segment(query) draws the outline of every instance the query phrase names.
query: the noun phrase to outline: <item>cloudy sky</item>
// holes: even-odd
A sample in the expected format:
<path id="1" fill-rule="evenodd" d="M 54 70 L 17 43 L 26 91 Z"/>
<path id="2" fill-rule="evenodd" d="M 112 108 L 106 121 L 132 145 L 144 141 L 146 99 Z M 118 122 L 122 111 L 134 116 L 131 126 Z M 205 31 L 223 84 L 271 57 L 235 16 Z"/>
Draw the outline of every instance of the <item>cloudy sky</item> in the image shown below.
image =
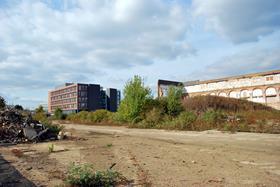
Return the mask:
<path id="1" fill-rule="evenodd" d="M 182 81 L 215 78 L 246 73 L 280 69 L 280 0 L 274 0 L 40 0 L 0 0 L 0 95 L 4 96 L 10 104 L 18 103 L 30 108 L 36 107 L 41 103 L 47 103 L 47 91 L 58 85 L 68 82 L 98 83 L 106 87 L 114 87 L 122 89 L 126 81 L 134 75 L 141 75 L 147 84 L 155 90 L 157 79 L 168 79 Z"/>

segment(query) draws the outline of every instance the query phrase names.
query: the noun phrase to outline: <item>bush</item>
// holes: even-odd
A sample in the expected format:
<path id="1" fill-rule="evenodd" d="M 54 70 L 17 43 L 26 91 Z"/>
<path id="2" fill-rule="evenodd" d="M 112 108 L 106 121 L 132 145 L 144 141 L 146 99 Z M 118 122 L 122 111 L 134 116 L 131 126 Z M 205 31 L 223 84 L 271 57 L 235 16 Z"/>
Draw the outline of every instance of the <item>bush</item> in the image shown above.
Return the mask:
<path id="1" fill-rule="evenodd" d="M 167 105 L 167 113 L 171 116 L 177 116 L 183 109 L 181 102 L 182 99 L 183 89 L 182 87 L 176 87 L 170 86 L 172 87 L 169 87 L 166 99 Z"/>
<path id="2" fill-rule="evenodd" d="M 204 112 L 201 117 L 203 121 L 213 126 L 214 127 L 221 122 L 223 122 L 223 121 L 225 117 L 223 113 L 219 111 L 211 110 L 207 110 L 209 111 Z"/>
<path id="3" fill-rule="evenodd" d="M 59 120 L 67 119 L 66 118 L 67 115 L 62 113 L 64 112 L 59 108 L 56 108 L 54 114 L 54 119 Z"/>
<path id="4" fill-rule="evenodd" d="M 109 186 L 113 186 L 120 182 L 123 178 L 119 172 L 113 171 L 109 169 L 105 171 L 95 171 L 94 173 L 93 166 L 89 164 L 84 164 L 78 165 L 72 164 L 69 168 L 67 174 L 66 182 L 72 186 L 87 187 L 92 187 Z"/>
<path id="5" fill-rule="evenodd" d="M 161 123 L 163 115 L 163 111 L 159 108 L 154 108 L 152 109 L 145 114 L 144 119 L 144 120 L 139 123 L 141 124 L 136 124 L 141 128 L 154 128 L 160 123 Z"/>
<path id="6" fill-rule="evenodd" d="M 112 120 L 115 120 L 115 115 L 114 117 L 113 113 L 103 109 L 102 109 L 92 112 L 82 111 L 78 113 L 74 114 L 72 114 L 68 115 L 66 119 L 70 121 L 71 121 L 79 123 L 97 123 L 108 122 Z"/>
<path id="7" fill-rule="evenodd" d="M 194 130 L 194 122 L 196 121 L 197 117 L 193 112 L 189 111 L 184 111 L 186 112 L 183 112 L 177 117 L 175 121 L 176 121 L 176 125 L 177 129 L 184 130 Z"/>

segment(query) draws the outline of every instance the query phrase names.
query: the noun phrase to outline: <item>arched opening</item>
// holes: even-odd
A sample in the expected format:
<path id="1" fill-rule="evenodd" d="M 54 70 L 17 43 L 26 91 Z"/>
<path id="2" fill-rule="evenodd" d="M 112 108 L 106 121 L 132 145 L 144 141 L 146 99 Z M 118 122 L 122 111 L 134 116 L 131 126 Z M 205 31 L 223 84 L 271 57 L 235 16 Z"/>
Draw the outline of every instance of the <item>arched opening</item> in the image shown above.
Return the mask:
<path id="1" fill-rule="evenodd" d="M 241 98 L 245 98 L 246 99 L 250 97 L 250 93 L 249 90 L 242 90 L 240 94 L 240 95 Z"/>
<path id="2" fill-rule="evenodd" d="M 229 93 L 229 97 L 232 98 L 239 98 L 239 92 L 236 91 L 232 91 Z"/>
<path id="3" fill-rule="evenodd" d="M 219 92 L 219 96 L 222 97 L 227 97 L 227 94 L 225 92 L 221 92 L 220 94 Z"/>
<path id="4" fill-rule="evenodd" d="M 253 97 L 252 101 L 262 103 L 266 102 L 265 101 L 263 97 L 263 91 L 260 89 L 254 89 L 252 93 L 252 97 Z"/>
<path id="5" fill-rule="evenodd" d="M 209 94 L 212 96 L 213 96 L 217 95 L 214 93 Z"/>
<path id="6" fill-rule="evenodd" d="M 265 90 L 266 100 L 267 103 L 274 103 L 278 101 L 277 94 L 277 92 L 275 88 L 274 87 L 270 87 Z"/>

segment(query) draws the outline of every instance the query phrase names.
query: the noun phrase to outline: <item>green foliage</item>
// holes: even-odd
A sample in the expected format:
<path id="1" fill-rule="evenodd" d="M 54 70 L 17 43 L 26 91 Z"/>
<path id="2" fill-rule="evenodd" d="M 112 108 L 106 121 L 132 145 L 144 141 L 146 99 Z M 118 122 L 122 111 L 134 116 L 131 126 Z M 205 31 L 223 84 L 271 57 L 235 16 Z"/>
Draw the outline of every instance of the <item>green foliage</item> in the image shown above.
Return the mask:
<path id="1" fill-rule="evenodd" d="M 5 99 L 1 96 L 0 97 L 0 109 L 2 109 L 6 107 L 6 103 Z"/>
<path id="2" fill-rule="evenodd" d="M 193 126 L 195 121 L 196 121 L 197 117 L 193 112 L 189 111 L 187 111 L 180 113 L 180 114 L 175 120 L 177 129 L 184 130 L 194 130 L 192 126 Z"/>
<path id="3" fill-rule="evenodd" d="M 57 120 L 62 120 L 66 118 L 66 116 L 67 115 L 63 114 L 63 112 L 60 108 L 56 108 L 54 114 L 54 118 Z"/>
<path id="4" fill-rule="evenodd" d="M 24 108 L 20 105 L 16 105 L 15 104 L 14 109 L 22 111 L 23 109 Z"/>
<path id="5" fill-rule="evenodd" d="M 137 124 L 143 128 L 152 128 L 156 127 L 159 123 L 161 123 L 163 116 L 163 111 L 159 108 L 152 108 L 151 110 L 146 113 L 145 114 L 144 120 L 139 123 L 141 124 Z"/>
<path id="6" fill-rule="evenodd" d="M 105 146 L 109 148 L 113 146 L 113 144 L 111 143 L 110 143 Z"/>
<path id="7" fill-rule="evenodd" d="M 55 134 L 57 134 L 62 130 L 64 129 L 64 126 L 60 125 L 53 124 L 50 122 L 43 122 L 45 121 L 42 122 L 45 126 L 46 127 L 50 130 L 49 131 Z"/>
<path id="8" fill-rule="evenodd" d="M 45 121 L 47 117 L 46 113 L 43 108 L 44 107 L 40 105 L 39 107 L 35 109 L 35 114 L 33 116 L 34 119 L 40 121 Z"/>
<path id="9" fill-rule="evenodd" d="M 219 122 L 223 121 L 224 117 L 225 117 L 223 113 L 219 111 L 211 110 L 207 110 L 209 111 L 204 112 L 202 116 L 202 120 L 214 126 L 218 124 Z"/>
<path id="10" fill-rule="evenodd" d="M 140 115 L 143 111 L 145 104 L 151 97 L 151 92 L 150 88 L 144 86 L 143 79 L 139 76 L 134 76 L 134 78 L 126 83 L 124 90 L 124 98 L 122 101 L 118 110 L 118 114 L 119 120 L 128 122 L 132 122 L 135 118 L 139 117 Z"/>
<path id="11" fill-rule="evenodd" d="M 166 99 L 167 101 L 167 113 L 172 116 L 177 116 L 183 109 L 181 102 L 183 93 L 183 88 L 181 87 L 176 87 L 172 86 L 170 87 L 169 87 Z"/>
<path id="12" fill-rule="evenodd" d="M 39 107 L 35 109 L 35 113 L 45 113 L 45 112 L 42 105 L 39 105 Z"/>
<path id="13" fill-rule="evenodd" d="M 67 116 L 67 120 L 74 121 L 72 122 L 85 123 L 96 123 L 109 122 L 113 117 L 113 113 L 110 112 L 106 110 L 102 109 L 92 112 L 82 111 L 78 113 L 74 114 L 74 113 Z"/>
<path id="14" fill-rule="evenodd" d="M 105 171 L 95 171 L 94 173 L 93 166 L 89 164 L 86 164 L 76 165 L 73 163 L 69 168 L 67 174 L 66 182 L 72 186 L 84 187 L 88 187 L 113 186 L 122 178 L 120 174 L 121 173 L 116 172 L 109 169 Z"/>

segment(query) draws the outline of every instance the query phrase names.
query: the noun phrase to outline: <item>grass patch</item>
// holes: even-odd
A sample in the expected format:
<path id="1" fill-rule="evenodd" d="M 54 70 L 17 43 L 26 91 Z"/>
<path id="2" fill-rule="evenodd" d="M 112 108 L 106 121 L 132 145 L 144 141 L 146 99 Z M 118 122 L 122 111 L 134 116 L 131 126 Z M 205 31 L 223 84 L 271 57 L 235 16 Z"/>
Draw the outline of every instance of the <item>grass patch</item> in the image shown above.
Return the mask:
<path id="1" fill-rule="evenodd" d="M 66 182 L 69 185 L 77 187 L 88 187 L 115 186 L 119 184 L 124 183 L 126 180 L 120 173 L 111 169 L 108 169 L 104 171 L 94 171 L 93 166 L 90 164 L 74 164 L 74 163 L 70 165 L 70 166 L 67 173 Z"/>

